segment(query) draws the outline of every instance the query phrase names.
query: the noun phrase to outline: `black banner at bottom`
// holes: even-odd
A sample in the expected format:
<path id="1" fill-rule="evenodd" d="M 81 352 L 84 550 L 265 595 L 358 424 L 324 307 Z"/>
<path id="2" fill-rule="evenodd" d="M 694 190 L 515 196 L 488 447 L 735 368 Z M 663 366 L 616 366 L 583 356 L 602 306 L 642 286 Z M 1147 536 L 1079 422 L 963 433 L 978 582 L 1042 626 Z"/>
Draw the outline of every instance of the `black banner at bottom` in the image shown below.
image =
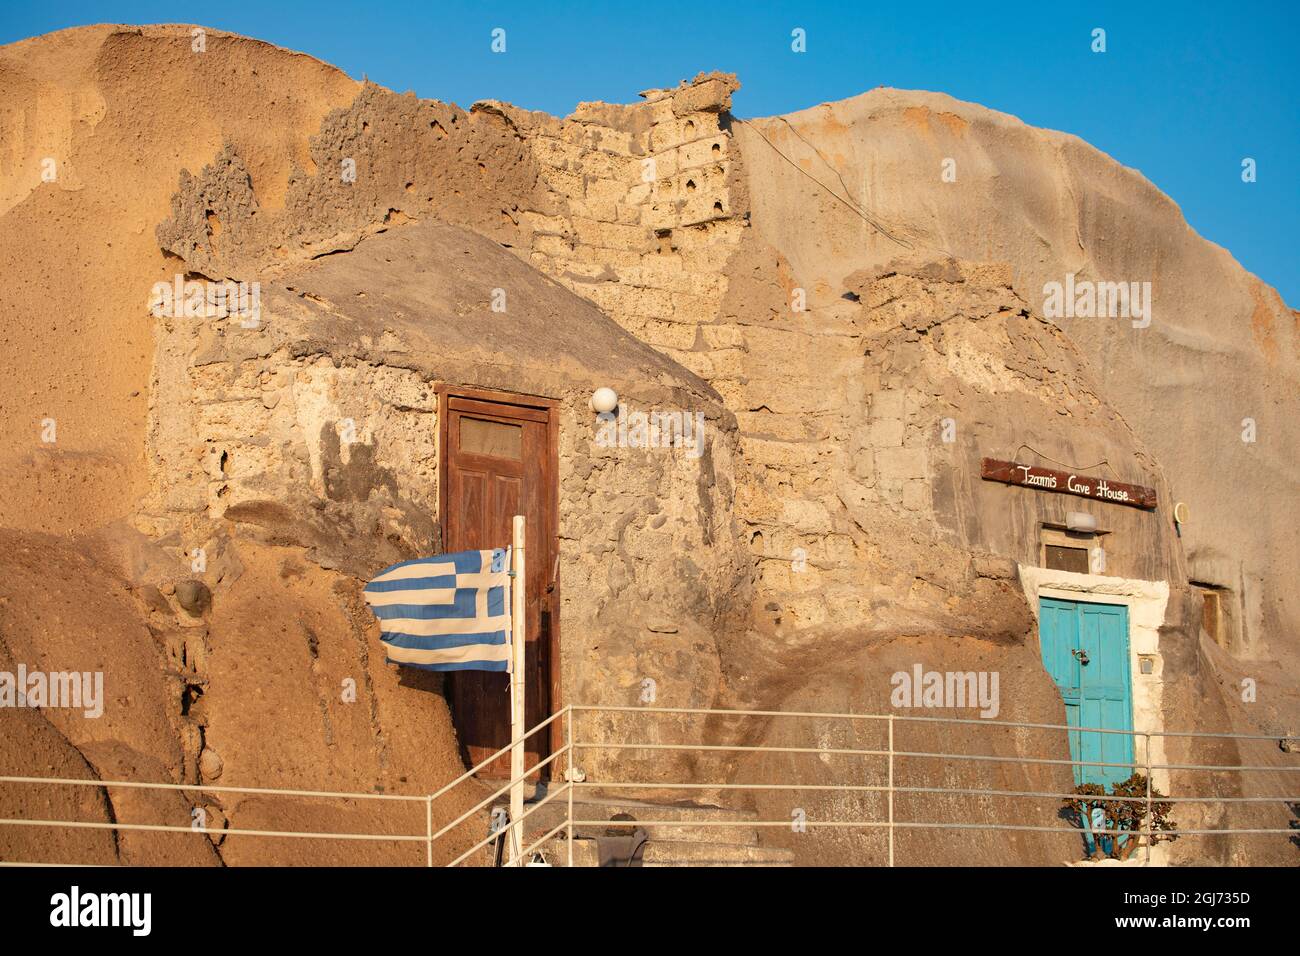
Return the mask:
<path id="1" fill-rule="evenodd" d="M 1037 929 L 1086 934 L 1198 933 L 1225 941 L 1237 933 L 1289 927 L 1292 873 L 1284 869 L 1060 868 L 1052 869 L 649 869 L 616 874 L 595 869 L 461 869 L 144 869 L 0 868 L 0 912 L 7 942 L 37 936 L 143 943 L 202 943 L 287 940 L 341 945 L 353 939 L 373 945 L 419 928 L 464 934 L 491 928 L 498 944 L 515 935 L 523 946 L 547 944 L 557 931 L 644 947 L 658 932 L 689 926 L 694 943 L 711 934 L 731 945 L 747 937 L 780 946 L 772 931 L 783 927 L 799 935 L 870 930 L 907 929 L 926 942 Z"/>

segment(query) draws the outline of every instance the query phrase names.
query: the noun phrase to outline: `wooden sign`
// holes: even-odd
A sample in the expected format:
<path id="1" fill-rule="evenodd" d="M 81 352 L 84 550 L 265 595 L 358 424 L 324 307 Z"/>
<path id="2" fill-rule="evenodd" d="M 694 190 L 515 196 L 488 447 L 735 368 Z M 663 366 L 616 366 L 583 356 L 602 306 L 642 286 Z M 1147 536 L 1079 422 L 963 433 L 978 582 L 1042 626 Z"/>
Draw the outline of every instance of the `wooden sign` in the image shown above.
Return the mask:
<path id="1" fill-rule="evenodd" d="M 1157 505 L 1155 490 L 1147 487 L 1061 471 L 988 458 L 983 458 L 981 475 L 983 479 L 1079 496 L 1099 501 L 1119 504 L 1146 509 L 1154 509 Z"/>

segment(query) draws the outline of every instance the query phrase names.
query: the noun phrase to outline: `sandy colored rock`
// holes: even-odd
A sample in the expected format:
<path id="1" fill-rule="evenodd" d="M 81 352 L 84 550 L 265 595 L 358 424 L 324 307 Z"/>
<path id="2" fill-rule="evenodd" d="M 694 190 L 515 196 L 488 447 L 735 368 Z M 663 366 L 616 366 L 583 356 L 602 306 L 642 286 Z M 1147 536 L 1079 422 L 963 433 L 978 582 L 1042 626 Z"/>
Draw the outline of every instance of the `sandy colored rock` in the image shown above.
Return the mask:
<path id="1" fill-rule="evenodd" d="M 214 781 L 220 778 L 224 769 L 224 764 L 220 756 L 210 748 L 206 748 L 200 753 L 199 764 L 199 769 L 204 781 Z"/>
<path id="2" fill-rule="evenodd" d="M 187 580 L 176 583 L 176 595 L 178 602 L 191 615 L 197 617 L 202 615 L 211 605 L 211 592 L 203 582 L 194 580 Z"/>

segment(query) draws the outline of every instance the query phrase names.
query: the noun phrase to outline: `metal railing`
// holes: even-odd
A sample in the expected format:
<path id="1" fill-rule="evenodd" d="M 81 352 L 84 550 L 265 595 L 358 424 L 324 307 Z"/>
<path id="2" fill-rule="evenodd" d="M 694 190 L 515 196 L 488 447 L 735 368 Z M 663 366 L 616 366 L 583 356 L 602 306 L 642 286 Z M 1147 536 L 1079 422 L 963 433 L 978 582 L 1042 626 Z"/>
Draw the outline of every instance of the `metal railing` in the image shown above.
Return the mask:
<path id="1" fill-rule="evenodd" d="M 66 787 L 91 787 L 99 789 L 132 789 L 152 791 L 170 791 L 353 800 L 391 801 L 425 803 L 427 820 L 431 821 L 433 796 L 412 796 L 354 792 L 162 783 L 112 780 L 21 776 L 0 776 L 0 784 L 36 785 Z M 225 836 L 256 836 L 299 839 L 362 840 L 403 842 L 422 841 L 429 843 L 429 835 L 356 833 L 333 831 L 293 831 L 178 825 L 91 821 L 78 821 L 14 818 L 0 818 L 0 826 L 43 827 L 58 829 L 111 830 L 117 832 L 165 832 Z M 0 860 L 0 866 L 65 865 L 22 861 Z"/>
<path id="2" fill-rule="evenodd" d="M 1292 819 L 1288 827 L 1251 827 L 1154 829 L 1150 824 L 1154 804 L 1282 804 L 1294 816 L 1300 807 L 1300 796 L 1153 795 L 1153 779 L 1156 772 L 1300 773 L 1300 766 L 1235 764 L 1215 765 L 1159 762 L 1152 760 L 1152 739 L 1189 738 L 1277 742 L 1287 735 L 1162 731 L 1134 731 L 1031 722 L 907 715 L 634 706 L 572 705 L 571 711 L 638 715 L 771 720 L 800 718 L 824 721 L 872 722 L 885 725 L 884 749 L 816 746 L 794 747 L 763 745 L 640 742 L 577 740 L 571 744 L 574 751 L 628 751 L 761 754 L 774 753 L 885 758 L 884 785 L 859 784 L 692 782 L 606 780 L 581 782 L 576 786 L 614 791 L 643 789 L 656 792 L 703 791 L 746 793 L 772 790 L 883 793 L 886 797 L 885 819 L 829 819 L 800 821 L 802 827 L 881 829 L 887 830 L 887 864 L 896 863 L 896 832 L 900 830 L 969 830 L 1067 834 L 1081 837 L 1084 829 L 1065 822 L 1055 826 L 987 822 L 903 821 L 895 818 L 895 796 L 905 794 L 972 796 L 1099 803 L 1132 802 L 1144 804 L 1143 821 L 1146 825 L 1135 829 L 1086 827 L 1091 834 L 1143 838 L 1149 862 L 1152 837 L 1272 834 L 1300 838 L 1300 823 Z M 967 725 L 988 728 L 1055 731 L 1071 736 L 1094 733 L 1126 736 L 1144 742 L 1141 761 L 1121 763 L 1076 759 L 899 749 L 896 745 L 896 726 L 911 724 Z M 896 782 L 897 765 L 900 758 L 1019 765 L 1110 768 L 1145 772 L 1144 796 L 1081 795 L 1077 792 L 950 787 L 902 786 Z M 692 826 L 715 827 L 790 828 L 790 819 L 735 821 L 692 821 Z M 571 820 L 573 826 L 638 827 L 674 825 L 674 821 L 640 819 L 630 822 L 602 820 Z"/>
<path id="3" fill-rule="evenodd" d="M 1279 741 L 1279 735 L 1160 731 L 1130 731 L 1040 723 L 906 715 L 569 704 L 429 795 L 408 795 L 0 775 L 0 784 L 58 787 L 119 788 L 182 792 L 424 804 L 424 833 L 383 833 L 235 828 L 99 821 L 0 818 L 0 826 L 185 833 L 244 837 L 425 843 L 425 866 L 434 866 L 436 848 L 455 833 L 459 844 L 446 854 L 448 865 L 523 865 L 540 853 L 573 866 L 577 828 L 681 827 L 683 819 L 584 819 L 575 812 L 576 795 L 636 792 L 680 798 L 682 794 L 735 795 L 752 799 L 770 791 L 883 795 L 884 812 L 877 819 L 863 815 L 800 820 L 800 827 L 886 831 L 886 865 L 897 863 L 896 834 L 911 830 L 1057 833 L 1082 837 L 1083 830 L 1065 819 L 1055 825 L 974 821 L 898 819 L 896 798 L 907 795 L 997 798 L 1013 801 L 1087 801 L 1090 805 L 1119 801 L 1143 804 L 1142 827 L 1088 829 L 1091 834 L 1143 838 L 1149 863 L 1152 837 L 1168 837 L 1171 832 L 1153 827 L 1154 804 L 1275 804 L 1295 815 L 1300 795 L 1222 796 L 1217 794 L 1153 794 L 1154 773 L 1296 773 L 1300 765 L 1196 764 L 1153 761 L 1152 739 L 1197 738 L 1238 741 Z M 1077 734 L 1117 734 L 1143 741 L 1142 752 L 1130 764 L 1055 757 L 953 752 L 898 747 L 899 729 L 924 724 Z M 1040 767 L 1095 767 L 1144 772 L 1147 790 L 1142 796 L 1087 795 L 1067 791 L 911 785 L 899 781 L 901 760 Z M 695 728 L 686 740 L 664 742 L 664 728 L 609 731 L 583 739 L 583 717 L 596 714 L 630 721 L 744 723 L 804 720 L 881 728 L 882 747 L 804 746 L 715 742 L 722 734 Z M 854 782 L 809 783 L 800 776 L 752 782 L 740 782 L 727 758 L 749 758 L 764 755 L 836 757 L 850 761 L 844 775 Z M 561 723 L 563 741 L 522 774 L 490 788 L 478 775 L 514 748 L 544 731 L 554 745 L 556 721 Z M 465 837 L 516 784 L 557 776 L 561 778 L 538 788 L 521 816 L 477 839 Z M 666 777 L 654 759 L 677 753 L 709 757 L 724 779 L 707 780 Z M 1300 835 L 1294 819 L 1285 827 L 1177 828 L 1174 836 L 1239 835 Z M 791 828 L 791 819 L 690 819 L 689 827 Z M 578 767 L 579 754 L 595 760 L 602 773 L 590 780 Z M 471 790 L 468 810 L 447 810 L 460 787 Z M 631 779 L 636 768 L 660 775 L 655 779 Z M 36 862 L 0 861 L 0 865 L 44 865 Z M 549 848 L 564 835 L 558 857 Z"/>

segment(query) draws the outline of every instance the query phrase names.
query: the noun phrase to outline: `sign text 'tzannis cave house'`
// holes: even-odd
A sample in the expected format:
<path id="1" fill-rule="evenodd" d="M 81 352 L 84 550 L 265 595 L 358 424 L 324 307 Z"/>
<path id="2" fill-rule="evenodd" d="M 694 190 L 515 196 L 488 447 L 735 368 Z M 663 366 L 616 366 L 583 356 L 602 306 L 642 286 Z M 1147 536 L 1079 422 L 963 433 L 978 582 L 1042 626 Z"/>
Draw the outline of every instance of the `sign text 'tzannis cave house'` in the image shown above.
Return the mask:
<path id="1" fill-rule="evenodd" d="M 982 460 L 981 478 L 988 480 L 1070 494 L 1095 500 L 1153 510 L 1156 506 L 1156 492 L 1152 488 L 1044 468 L 988 458 Z"/>

